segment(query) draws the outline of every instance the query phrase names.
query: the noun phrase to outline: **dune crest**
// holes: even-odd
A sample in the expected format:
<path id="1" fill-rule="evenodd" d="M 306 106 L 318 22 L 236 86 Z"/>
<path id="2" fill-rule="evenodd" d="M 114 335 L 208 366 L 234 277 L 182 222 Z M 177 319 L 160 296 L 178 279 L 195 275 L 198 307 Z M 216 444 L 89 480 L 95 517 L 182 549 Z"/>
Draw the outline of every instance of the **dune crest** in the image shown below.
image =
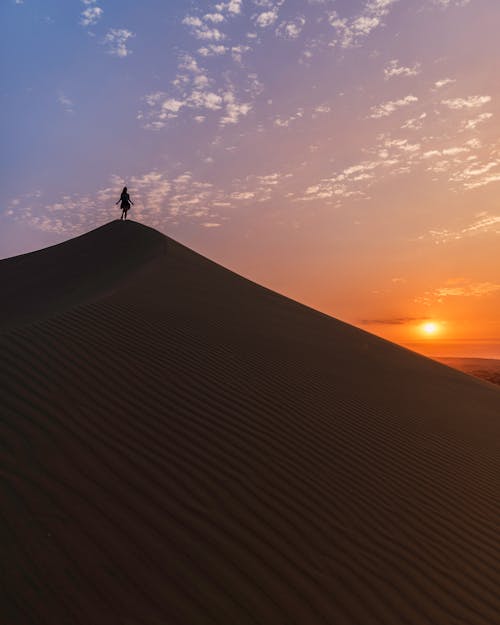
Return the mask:
<path id="1" fill-rule="evenodd" d="M 2 485 L 1 493 L 2 621 L 9 625 L 322 624 L 493 624 L 500 621 L 500 545 L 498 535 L 500 476 L 500 392 L 496 387 L 453 370 L 299 304 L 232 273 L 157 232 L 133 222 L 116 222 L 53 248 L 0 262 L 0 286 L 9 299 L 0 316 Z"/>

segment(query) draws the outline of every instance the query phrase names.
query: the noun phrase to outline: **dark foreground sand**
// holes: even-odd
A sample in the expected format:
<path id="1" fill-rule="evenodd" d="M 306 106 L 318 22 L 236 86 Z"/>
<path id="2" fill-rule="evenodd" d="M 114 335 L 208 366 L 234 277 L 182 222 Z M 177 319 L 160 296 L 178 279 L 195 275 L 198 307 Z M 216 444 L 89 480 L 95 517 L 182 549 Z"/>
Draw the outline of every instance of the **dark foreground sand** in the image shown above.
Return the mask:
<path id="1" fill-rule="evenodd" d="M 0 263 L 1 315 L 1 492 L 0 621 L 7 625 L 177 625 L 192 624 L 327 625 L 500 624 L 500 389 L 424 358 L 298 304 L 243 279 L 149 229 L 132 222 L 114 222 L 66 244 Z"/>

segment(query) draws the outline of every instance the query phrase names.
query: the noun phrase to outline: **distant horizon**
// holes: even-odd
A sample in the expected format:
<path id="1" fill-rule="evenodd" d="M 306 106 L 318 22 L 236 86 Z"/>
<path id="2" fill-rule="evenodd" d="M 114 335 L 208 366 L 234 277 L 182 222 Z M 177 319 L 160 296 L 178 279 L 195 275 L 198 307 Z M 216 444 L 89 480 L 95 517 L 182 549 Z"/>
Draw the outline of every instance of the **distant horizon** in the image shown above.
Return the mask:
<path id="1" fill-rule="evenodd" d="M 495 0 L 314 0 L 215 0 L 206 2 L 106 0 L 4 0 L 0 16 L 6 27 L 0 44 L 2 84 L 1 154 L 0 257 L 10 257 L 69 239 L 121 215 L 116 203 L 125 184 L 134 203 L 128 217 L 157 229 L 228 268 L 293 299 L 427 356 L 500 357 L 500 144 L 498 140 L 500 49 L 500 4 Z"/>

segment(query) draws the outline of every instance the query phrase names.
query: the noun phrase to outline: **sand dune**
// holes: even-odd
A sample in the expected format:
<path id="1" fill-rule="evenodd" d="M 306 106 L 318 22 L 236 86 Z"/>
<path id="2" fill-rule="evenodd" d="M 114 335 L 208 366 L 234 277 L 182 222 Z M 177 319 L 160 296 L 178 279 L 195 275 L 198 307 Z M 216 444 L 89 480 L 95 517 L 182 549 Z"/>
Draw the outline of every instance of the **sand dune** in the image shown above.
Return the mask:
<path id="1" fill-rule="evenodd" d="M 9 625 L 374 624 L 500 624 L 500 391 L 495 387 L 417 355 L 253 284 L 152 230 L 131 222 L 115 222 L 79 238 L 43 251 L 0 262 L 0 285 L 7 298 L 2 313 L 1 347 L 1 622 Z"/>

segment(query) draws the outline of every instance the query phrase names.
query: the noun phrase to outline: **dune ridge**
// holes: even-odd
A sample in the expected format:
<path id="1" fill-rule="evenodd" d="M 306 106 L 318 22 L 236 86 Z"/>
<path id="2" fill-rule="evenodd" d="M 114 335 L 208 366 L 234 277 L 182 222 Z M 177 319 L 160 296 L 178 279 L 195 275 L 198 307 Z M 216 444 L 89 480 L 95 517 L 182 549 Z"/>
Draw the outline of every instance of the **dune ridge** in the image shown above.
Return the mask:
<path id="1" fill-rule="evenodd" d="M 498 537 L 500 513 L 500 393 L 496 387 L 453 370 L 299 304 L 240 277 L 150 229 L 132 222 L 115 222 L 56 248 L 0 262 L 0 284 L 8 284 L 10 301 L 0 325 L 2 504 L 1 622 L 11 625 L 218 624 L 499 624 L 500 544 Z M 43 264 L 47 300 L 31 290 L 35 270 Z M 67 284 L 76 285 L 68 297 Z"/>

